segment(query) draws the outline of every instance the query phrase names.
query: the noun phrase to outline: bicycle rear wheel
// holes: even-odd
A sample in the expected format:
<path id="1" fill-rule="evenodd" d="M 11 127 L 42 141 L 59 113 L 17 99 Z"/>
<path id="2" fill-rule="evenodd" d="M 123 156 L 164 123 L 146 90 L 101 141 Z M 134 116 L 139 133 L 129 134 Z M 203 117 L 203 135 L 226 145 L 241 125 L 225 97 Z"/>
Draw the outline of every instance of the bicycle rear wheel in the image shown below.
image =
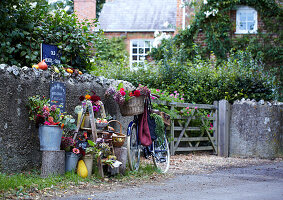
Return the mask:
<path id="1" fill-rule="evenodd" d="M 154 141 L 153 142 L 153 160 L 154 164 L 162 173 L 166 173 L 169 169 L 170 163 L 170 155 L 169 146 L 166 137 L 165 133 L 162 138 L 158 138 Z"/>
<path id="2" fill-rule="evenodd" d="M 128 128 L 128 131 L 130 131 L 127 136 L 127 149 L 128 161 L 130 169 L 131 170 L 137 171 L 139 169 L 140 159 L 140 154 L 141 150 L 140 149 L 140 145 L 138 144 L 137 125 L 136 123 L 132 123 Z"/>

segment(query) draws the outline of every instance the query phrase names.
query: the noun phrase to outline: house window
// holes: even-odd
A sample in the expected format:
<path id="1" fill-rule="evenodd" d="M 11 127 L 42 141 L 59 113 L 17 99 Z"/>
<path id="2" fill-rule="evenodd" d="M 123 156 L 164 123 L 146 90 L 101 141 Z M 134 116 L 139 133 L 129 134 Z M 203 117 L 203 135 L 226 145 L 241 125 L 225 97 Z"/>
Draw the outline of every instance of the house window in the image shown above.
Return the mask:
<path id="1" fill-rule="evenodd" d="M 151 52 L 153 40 L 149 40 L 140 39 L 136 40 L 131 40 L 130 47 L 131 45 L 130 52 L 130 61 L 131 67 L 143 66 L 144 65 L 144 61 L 149 52 Z"/>
<path id="2" fill-rule="evenodd" d="M 246 6 L 242 6 L 238 8 L 236 12 L 236 34 L 242 34 L 257 33 L 257 11 L 254 9 L 250 7 Z"/>

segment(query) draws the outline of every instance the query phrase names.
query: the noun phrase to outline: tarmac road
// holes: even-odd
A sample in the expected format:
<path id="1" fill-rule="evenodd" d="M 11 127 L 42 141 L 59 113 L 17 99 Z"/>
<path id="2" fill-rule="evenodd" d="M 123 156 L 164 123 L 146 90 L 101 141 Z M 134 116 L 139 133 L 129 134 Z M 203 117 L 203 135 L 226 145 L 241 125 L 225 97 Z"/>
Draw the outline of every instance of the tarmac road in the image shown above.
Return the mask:
<path id="1" fill-rule="evenodd" d="M 188 175 L 179 175 L 165 182 L 161 183 L 143 185 L 139 187 L 128 188 L 120 189 L 116 191 L 92 194 L 87 196 L 74 196 L 66 198 L 62 198 L 60 199 L 77 200 L 91 199 L 96 200 L 107 200 L 111 199 L 116 200 L 191 200 L 283 200 L 283 162 L 278 162 L 272 164 L 239 168 L 226 169 L 219 170 L 210 174 Z"/>

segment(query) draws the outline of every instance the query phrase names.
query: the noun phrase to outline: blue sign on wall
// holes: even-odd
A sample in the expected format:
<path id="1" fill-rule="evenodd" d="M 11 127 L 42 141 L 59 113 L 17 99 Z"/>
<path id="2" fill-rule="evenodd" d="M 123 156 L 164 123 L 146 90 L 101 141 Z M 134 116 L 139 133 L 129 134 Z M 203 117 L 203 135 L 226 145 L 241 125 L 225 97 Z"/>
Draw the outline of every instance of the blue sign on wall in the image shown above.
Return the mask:
<path id="1" fill-rule="evenodd" d="M 41 60 L 45 60 L 45 62 L 46 62 L 48 66 L 60 64 L 60 56 L 61 56 L 58 52 L 58 47 L 54 45 L 50 45 L 42 43 L 41 46 Z"/>
<path id="2" fill-rule="evenodd" d="M 61 112 L 65 112 L 66 96 L 66 88 L 65 83 L 57 82 L 53 81 L 55 82 L 50 82 L 50 98 L 51 102 L 50 105 L 56 105 L 60 108 Z"/>

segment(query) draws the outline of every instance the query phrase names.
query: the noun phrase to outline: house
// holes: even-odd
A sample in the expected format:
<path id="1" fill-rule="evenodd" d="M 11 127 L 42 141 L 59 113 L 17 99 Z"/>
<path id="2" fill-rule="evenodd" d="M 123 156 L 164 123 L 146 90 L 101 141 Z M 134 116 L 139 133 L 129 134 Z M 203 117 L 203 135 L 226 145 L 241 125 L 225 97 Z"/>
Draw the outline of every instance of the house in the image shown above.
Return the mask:
<path id="1" fill-rule="evenodd" d="M 102 29 L 107 37 L 119 37 L 124 36 L 127 49 L 129 53 L 131 65 L 135 63 L 142 63 L 147 55 L 151 50 L 154 38 L 155 31 L 164 32 L 171 35 L 177 34 L 178 28 L 182 28 L 184 16 L 183 17 L 184 10 L 181 6 L 181 0 L 106 0 L 99 17 L 99 24 L 98 28 Z M 94 0 L 74 0 L 74 9 L 78 15 L 79 18 L 87 18 L 89 19 L 94 18 L 96 1 Z"/>
<path id="2" fill-rule="evenodd" d="M 188 0 L 106 0 L 99 17 L 99 28 L 102 29 L 107 37 L 125 37 L 126 46 L 130 56 L 130 61 L 131 65 L 135 63 L 139 64 L 143 62 L 146 56 L 151 50 L 154 38 L 154 32 L 158 31 L 173 35 L 177 34 L 179 29 L 183 29 L 191 25 L 191 20 L 190 16 L 194 16 L 194 9 L 188 7 L 182 6 Z M 255 8 L 243 5 L 234 7 L 228 14 L 230 15 L 231 23 L 235 24 L 235 30 L 232 32 L 231 37 L 239 37 L 246 34 L 257 34 L 259 27 L 264 27 L 260 15 Z M 95 18 L 96 11 L 95 13 L 96 0 L 74 0 L 74 9 L 77 13 L 79 18 Z M 207 45 L 203 42 L 205 36 L 203 32 L 199 32 L 197 42 L 204 46 Z M 218 10 L 212 10 L 205 13 L 207 17 L 217 14 Z M 199 4 L 199 5 L 208 3 L 208 0 L 196 0 Z"/>

